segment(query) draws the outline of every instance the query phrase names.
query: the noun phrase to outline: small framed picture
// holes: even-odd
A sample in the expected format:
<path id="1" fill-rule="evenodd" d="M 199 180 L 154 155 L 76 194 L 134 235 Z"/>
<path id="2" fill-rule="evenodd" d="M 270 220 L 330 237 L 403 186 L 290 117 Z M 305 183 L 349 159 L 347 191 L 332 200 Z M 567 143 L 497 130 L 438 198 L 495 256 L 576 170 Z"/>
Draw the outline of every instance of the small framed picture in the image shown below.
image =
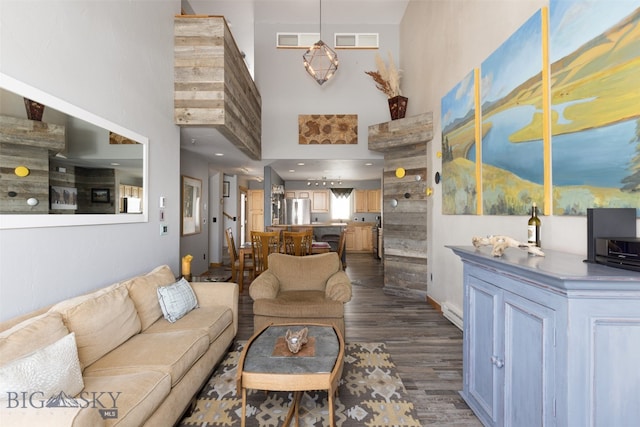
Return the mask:
<path id="1" fill-rule="evenodd" d="M 78 210 L 78 193 L 77 188 L 73 187 L 51 186 L 50 189 L 50 208 L 56 210 Z"/>
<path id="2" fill-rule="evenodd" d="M 202 181 L 203 180 L 182 175 L 182 181 L 181 202 L 182 206 L 181 213 L 181 235 L 183 236 L 201 233 L 201 208 L 202 186 Z"/>
<path id="3" fill-rule="evenodd" d="M 94 203 L 109 203 L 110 201 L 110 189 L 104 188 L 92 188 L 91 191 L 91 202 Z"/>
<path id="4" fill-rule="evenodd" d="M 223 181 L 223 197 L 229 197 L 230 189 L 230 182 L 228 181 Z"/>

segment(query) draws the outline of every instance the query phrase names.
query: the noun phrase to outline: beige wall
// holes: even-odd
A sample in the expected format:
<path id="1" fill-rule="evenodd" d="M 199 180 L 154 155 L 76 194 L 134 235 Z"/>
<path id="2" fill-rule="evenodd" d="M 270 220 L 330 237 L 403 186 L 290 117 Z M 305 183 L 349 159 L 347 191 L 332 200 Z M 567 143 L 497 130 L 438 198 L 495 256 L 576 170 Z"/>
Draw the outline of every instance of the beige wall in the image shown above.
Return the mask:
<path id="1" fill-rule="evenodd" d="M 486 0 L 412 0 L 409 4 L 401 26 L 401 55 L 400 68 L 404 71 L 402 85 L 404 94 L 409 97 L 408 116 L 430 111 L 434 112 L 434 138 L 428 147 L 429 160 L 428 169 L 429 181 L 435 191 L 431 201 L 431 213 L 428 224 L 430 280 L 428 294 L 442 305 L 451 306 L 461 312 L 462 302 L 462 263 L 445 245 L 470 245 L 473 235 L 505 234 L 521 240 L 526 238 L 527 218 L 522 216 L 470 216 L 441 214 L 442 196 L 442 187 L 433 182 L 434 173 L 441 170 L 441 160 L 435 156 L 441 147 L 440 99 L 475 67 L 479 67 L 481 63 L 531 16 L 540 8 L 547 5 L 547 1 L 521 0 L 490 1 Z M 542 217 L 542 238 L 545 249 L 555 249 L 586 255 L 586 217 Z"/>

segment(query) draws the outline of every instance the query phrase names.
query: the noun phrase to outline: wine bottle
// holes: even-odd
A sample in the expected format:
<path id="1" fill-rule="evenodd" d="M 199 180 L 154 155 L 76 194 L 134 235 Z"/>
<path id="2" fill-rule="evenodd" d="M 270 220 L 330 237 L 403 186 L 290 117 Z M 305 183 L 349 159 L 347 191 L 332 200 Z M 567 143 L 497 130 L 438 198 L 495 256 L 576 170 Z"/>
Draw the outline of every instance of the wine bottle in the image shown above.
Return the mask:
<path id="1" fill-rule="evenodd" d="M 538 216 L 538 211 L 536 203 L 534 202 L 531 209 L 531 216 L 528 221 L 528 243 L 534 244 L 538 247 L 541 247 L 541 238 L 540 240 L 541 232 L 541 222 Z"/>

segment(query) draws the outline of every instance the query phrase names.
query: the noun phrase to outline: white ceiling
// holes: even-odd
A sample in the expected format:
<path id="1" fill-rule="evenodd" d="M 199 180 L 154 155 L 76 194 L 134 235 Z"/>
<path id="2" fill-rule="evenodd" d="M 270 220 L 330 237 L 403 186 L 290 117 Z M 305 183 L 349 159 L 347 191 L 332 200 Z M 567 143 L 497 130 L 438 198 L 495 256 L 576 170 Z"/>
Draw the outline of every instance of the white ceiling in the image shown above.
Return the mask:
<path id="1" fill-rule="evenodd" d="M 215 1 L 191 0 L 185 3 L 183 0 L 183 9 L 188 13 L 216 15 L 224 15 L 229 23 L 232 32 L 241 51 L 253 52 L 253 47 L 246 44 L 252 42 L 254 22 L 293 23 L 318 22 L 319 10 L 322 6 L 322 23 L 351 24 L 366 23 L 399 24 L 404 14 L 408 0 L 322 0 L 322 4 L 317 0 L 219 0 Z M 262 177 L 265 166 L 270 166 L 284 180 L 299 180 L 302 172 L 305 179 L 352 180 L 363 180 L 380 179 L 383 161 L 377 160 L 269 159 L 258 161 L 251 160 L 239 150 L 215 129 L 203 127 L 183 128 L 181 130 L 181 147 L 185 150 L 196 153 L 208 159 L 212 169 L 222 169 L 225 173 L 243 175 L 253 178 Z"/>

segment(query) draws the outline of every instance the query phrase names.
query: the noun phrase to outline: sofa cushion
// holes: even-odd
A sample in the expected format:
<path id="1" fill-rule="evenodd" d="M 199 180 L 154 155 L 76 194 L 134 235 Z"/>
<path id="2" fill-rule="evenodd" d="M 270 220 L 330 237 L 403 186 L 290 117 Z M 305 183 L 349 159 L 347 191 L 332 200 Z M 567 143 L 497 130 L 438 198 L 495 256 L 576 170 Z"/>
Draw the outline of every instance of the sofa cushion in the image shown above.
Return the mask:
<path id="1" fill-rule="evenodd" d="M 197 300 L 194 292 L 189 283 L 185 278 L 181 278 L 179 281 L 170 285 L 158 287 L 157 292 L 159 303 L 165 319 L 172 323 L 177 321 L 189 312 L 198 306 Z"/>
<path id="2" fill-rule="evenodd" d="M 212 306 L 208 307 L 201 307 L 186 314 L 179 322 L 171 323 L 162 317 L 143 333 L 160 333 L 181 331 L 188 330 L 200 330 L 208 334 L 210 344 L 216 340 L 223 331 L 233 323 L 233 313 L 228 307 L 222 306 Z"/>
<path id="3" fill-rule="evenodd" d="M 205 353 L 209 346 L 209 336 L 201 330 L 180 330 L 182 331 L 159 333 L 146 333 L 136 335 L 85 369 L 85 375 L 92 375 L 115 368 L 135 368 L 141 370 L 158 370 L 170 374 L 172 386 L 176 384 L 199 358 Z"/>
<path id="4" fill-rule="evenodd" d="M 0 419 L 2 422 L 1 426 L 22 427 L 29 427 L 46 425 L 46 427 L 99 427 L 107 425 L 105 421 L 100 414 L 98 410 L 78 407 L 51 407 L 33 408 L 28 406 L 16 408 L 7 408 L 0 405 Z"/>
<path id="5" fill-rule="evenodd" d="M 117 418 L 107 419 L 107 425 L 120 427 L 137 426 L 143 425 L 170 393 L 171 387 L 171 380 L 170 375 L 164 372 L 153 370 L 147 370 L 115 368 L 98 373 L 85 375 L 85 387 L 79 396 L 90 403 L 85 410 L 98 412 L 98 409 L 117 409 Z"/>
<path id="6" fill-rule="evenodd" d="M 259 299 L 254 301 L 253 308 L 254 315 L 295 318 L 342 318 L 344 315 L 344 307 L 342 302 L 335 301 L 328 299 L 323 291 L 289 291 L 279 293 L 278 298 L 272 299 Z"/>
<path id="7" fill-rule="evenodd" d="M 5 364 L 24 356 L 49 345 L 68 335 L 69 331 L 62 321 L 62 317 L 59 313 L 51 312 L 47 312 L 26 320 L 0 333 L 0 365 Z"/>
<path id="8" fill-rule="evenodd" d="M 26 393 L 31 396 L 35 393 L 35 397 L 46 402 L 49 398 L 57 396 L 62 392 L 70 397 L 79 393 L 83 387 L 83 380 L 80 368 L 74 334 L 70 333 L 61 339 L 30 354 L 0 367 L 0 401 L 7 400 L 11 393 Z"/>
<path id="9" fill-rule="evenodd" d="M 325 253 L 316 255 L 299 257 L 281 254 L 273 254 L 269 255 L 269 271 L 273 273 L 279 280 L 279 291 L 290 291 L 304 288 L 304 290 L 317 291 L 324 291 L 328 278 L 337 272 L 342 271 L 340 260 L 336 253 Z"/>
<path id="10" fill-rule="evenodd" d="M 80 361 L 83 368 L 90 365 L 140 331 L 140 320 L 135 309 L 133 301 L 129 298 L 127 288 L 123 286 L 109 287 L 106 292 L 101 290 L 93 294 L 92 298 L 83 298 L 78 304 L 70 306 L 64 302 L 54 306 L 51 310 L 60 312 L 64 322 L 69 330 L 75 333 Z"/>
<path id="11" fill-rule="evenodd" d="M 157 290 L 157 286 L 164 286 L 175 282 L 174 276 L 170 268 L 166 265 L 156 268 L 147 274 L 136 277 L 123 283 L 128 289 L 130 297 L 133 301 L 141 321 L 141 330 L 144 331 L 152 324 L 163 315 L 160 306 L 158 299 Z"/>

